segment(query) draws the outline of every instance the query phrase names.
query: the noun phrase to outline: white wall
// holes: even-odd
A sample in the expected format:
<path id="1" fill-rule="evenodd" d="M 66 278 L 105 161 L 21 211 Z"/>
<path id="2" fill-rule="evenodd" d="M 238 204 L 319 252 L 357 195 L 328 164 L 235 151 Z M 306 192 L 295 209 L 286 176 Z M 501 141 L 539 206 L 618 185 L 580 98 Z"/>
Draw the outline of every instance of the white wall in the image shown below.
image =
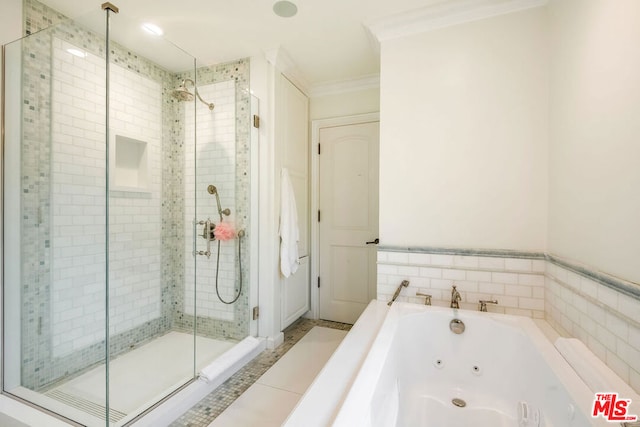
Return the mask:
<path id="1" fill-rule="evenodd" d="M 640 36 L 640 2 L 633 0 L 606 1 L 602 0 L 563 0 L 549 3 L 551 46 L 550 177 L 548 251 L 581 262 L 618 277 L 640 284 L 640 170 L 638 166 L 640 159 L 640 50 L 636 47 Z"/>
<path id="2" fill-rule="evenodd" d="M 378 112 L 380 108 L 380 92 L 379 88 L 349 92 L 345 92 L 336 94 L 321 96 L 313 96 L 310 100 L 310 119 L 314 120 L 362 114 L 374 112 Z"/>
<path id="3" fill-rule="evenodd" d="M 381 46 L 380 236 L 382 244 L 396 246 L 438 246 L 530 250 L 544 250 L 546 246 L 547 182 L 547 129 L 548 93 L 545 9 L 539 8 L 412 36 L 385 41 Z"/>

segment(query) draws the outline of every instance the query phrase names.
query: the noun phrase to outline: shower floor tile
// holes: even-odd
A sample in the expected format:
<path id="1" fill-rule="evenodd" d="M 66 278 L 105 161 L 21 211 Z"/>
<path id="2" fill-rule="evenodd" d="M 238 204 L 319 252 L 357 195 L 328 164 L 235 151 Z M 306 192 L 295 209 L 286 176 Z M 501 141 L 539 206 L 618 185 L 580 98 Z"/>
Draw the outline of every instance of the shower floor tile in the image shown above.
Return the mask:
<path id="1" fill-rule="evenodd" d="M 130 351 L 112 360 L 109 368 L 110 408 L 122 414 L 129 414 L 147 405 L 151 405 L 193 377 L 193 335 L 172 331 L 140 347 Z M 104 407 L 105 395 L 105 366 L 101 365 L 55 388 L 47 393 L 53 397 L 60 395 L 74 397 Z M 196 364 L 198 371 L 236 343 L 201 337 L 197 337 L 197 351 Z"/>

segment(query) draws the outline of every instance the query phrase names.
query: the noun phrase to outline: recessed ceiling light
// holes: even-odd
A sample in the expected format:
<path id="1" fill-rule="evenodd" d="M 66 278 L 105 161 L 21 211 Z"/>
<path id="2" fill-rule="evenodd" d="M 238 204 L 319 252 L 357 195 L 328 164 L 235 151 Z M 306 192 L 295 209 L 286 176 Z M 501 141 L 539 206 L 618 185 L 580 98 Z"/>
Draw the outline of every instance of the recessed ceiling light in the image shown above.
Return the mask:
<path id="1" fill-rule="evenodd" d="M 161 36 L 165 33 L 164 32 L 160 27 L 154 24 L 150 23 L 145 23 L 141 26 L 145 31 L 153 35 L 157 36 Z"/>
<path id="2" fill-rule="evenodd" d="M 69 48 L 68 50 L 67 48 L 67 52 L 77 57 L 84 58 L 88 55 L 83 51 L 78 49 L 73 48 Z"/>
<path id="3" fill-rule="evenodd" d="M 289 1 L 285 0 L 281 0 L 276 2 L 273 6 L 273 10 L 276 15 L 287 18 L 296 15 L 297 11 L 297 6 L 293 3 Z"/>

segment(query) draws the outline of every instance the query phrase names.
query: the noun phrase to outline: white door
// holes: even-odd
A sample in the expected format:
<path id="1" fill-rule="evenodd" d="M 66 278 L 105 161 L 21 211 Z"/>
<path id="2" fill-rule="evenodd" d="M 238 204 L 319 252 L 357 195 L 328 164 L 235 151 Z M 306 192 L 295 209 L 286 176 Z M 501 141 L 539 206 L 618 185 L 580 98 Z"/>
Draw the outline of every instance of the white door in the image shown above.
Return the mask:
<path id="1" fill-rule="evenodd" d="M 378 176 L 379 154 L 379 121 L 366 123 L 324 128 L 320 129 L 319 183 L 320 209 L 319 243 L 320 247 L 319 262 L 320 281 L 319 318 L 353 324 L 370 301 L 376 297 L 376 244 L 372 243 L 378 238 Z"/>

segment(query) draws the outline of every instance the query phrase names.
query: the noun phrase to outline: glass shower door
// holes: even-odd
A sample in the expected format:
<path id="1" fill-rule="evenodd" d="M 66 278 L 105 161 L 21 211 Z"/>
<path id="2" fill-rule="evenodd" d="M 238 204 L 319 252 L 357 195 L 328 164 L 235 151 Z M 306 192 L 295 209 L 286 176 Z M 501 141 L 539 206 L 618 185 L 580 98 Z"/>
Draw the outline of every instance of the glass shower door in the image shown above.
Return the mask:
<path id="1" fill-rule="evenodd" d="M 184 266 L 195 262 L 193 255 L 182 253 L 183 244 L 193 245 L 183 234 L 185 200 L 192 191 L 182 186 L 189 164 L 183 147 L 196 137 L 186 132 L 187 123 L 182 118 L 184 109 L 195 103 L 195 98 L 183 100 L 175 92 L 182 80 L 178 73 L 195 73 L 195 59 L 163 38 L 144 31 L 137 21 L 129 19 L 124 12 L 111 15 L 107 50 L 111 52 L 109 64 L 108 111 L 109 176 L 108 184 L 109 258 L 109 352 L 108 375 L 109 404 L 113 425 L 121 425 L 135 418 L 195 378 L 195 327 L 179 328 L 177 306 L 182 305 L 180 296 L 185 287 Z"/>
<path id="2" fill-rule="evenodd" d="M 198 372 L 217 356 L 249 336 L 250 328 L 249 244 L 251 237 L 249 232 L 251 171 L 250 140 L 250 123 L 249 60 L 241 60 L 230 63 L 198 68 L 194 79 L 205 102 L 186 106 L 186 124 L 193 124 L 194 128 L 188 128 L 188 135 L 195 134 L 194 143 L 185 145 L 187 162 L 193 161 L 194 169 L 186 168 L 185 186 L 193 190 L 192 197 L 187 190 L 187 219 L 197 224 L 195 229 L 185 228 L 186 242 L 194 235 L 196 257 L 193 272 L 186 268 L 185 320 L 196 325 L 198 359 L 196 366 Z M 214 103 L 214 110 L 207 108 L 206 103 Z M 185 247 L 185 253 L 191 248 Z"/>
<path id="3" fill-rule="evenodd" d="M 3 391 L 86 426 L 123 425 L 194 378 L 195 326 L 177 328 L 184 291 L 184 266 L 195 259 L 183 253 L 185 123 L 178 119 L 185 106 L 171 95 L 180 82 L 178 72 L 195 74 L 195 59 L 163 39 L 148 38 L 136 23 L 110 12 L 100 10 L 72 21 L 60 18 L 60 23 L 6 46 L 4 63 L 6 80 L 3 203 L 4 207 L 3 342 Z M 140 31 L 135 47 L 128 47 L 115 34 L 129 34 Z M 136 53 L 143 44 L 162 64 Z M 105 31 L 106 13 L 112 13 L 110 35 Z M 42 14 L 57 15 L 43 6 Z"/>
<path id="4" fill-rule="evenodd" d="M 104 376 L 92 378 L 92 396 L 77 392 L 75 380 L 95 367 L 104 366 L 106 359 L 106 278 L 105 222 L 106 202 L 105 179 L 105 77 L 104 40 L 71 21 L 62 19 L 57 24 L 6 46 L 5 51 L 5 131 L 3 169 L 4 238 L 3 315 L 3 391 L 86 425 L 104 425 L 107 407 Z M 86 19 L 103 19 L 103 14 L 98 11 Z"/>

